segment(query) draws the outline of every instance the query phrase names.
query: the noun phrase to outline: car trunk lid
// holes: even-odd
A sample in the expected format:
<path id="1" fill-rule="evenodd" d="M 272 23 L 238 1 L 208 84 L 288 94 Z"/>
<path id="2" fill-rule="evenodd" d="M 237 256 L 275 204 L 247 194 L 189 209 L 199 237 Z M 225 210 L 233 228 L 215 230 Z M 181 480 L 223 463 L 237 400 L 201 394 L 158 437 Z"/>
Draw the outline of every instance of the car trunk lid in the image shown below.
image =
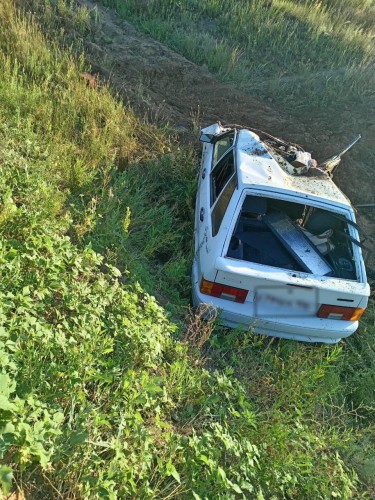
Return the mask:
<path id="1" fill-rule="evenodd" d="M 225 257 L 217 257 L 215 264 L 216 272 L 215 283 L 248 291 L 244 303 L 252 303 L 257 316 L 265 317 L 270 316 L 317 316 L 322 307 L 327 305 L 338 308 L 354 309 L 366 307 L 369 294 L 369 287 L 367 283 L 362 283 L 329 277 L 324 277 L 298 272 L 293 272 L 238 260 Z M 336 317 L 342 309 L 332 309 L 332 311 L 324 310 L 327 317 Z M 349 318 L 348 314 L 344 315 L 343 319 Z"/>

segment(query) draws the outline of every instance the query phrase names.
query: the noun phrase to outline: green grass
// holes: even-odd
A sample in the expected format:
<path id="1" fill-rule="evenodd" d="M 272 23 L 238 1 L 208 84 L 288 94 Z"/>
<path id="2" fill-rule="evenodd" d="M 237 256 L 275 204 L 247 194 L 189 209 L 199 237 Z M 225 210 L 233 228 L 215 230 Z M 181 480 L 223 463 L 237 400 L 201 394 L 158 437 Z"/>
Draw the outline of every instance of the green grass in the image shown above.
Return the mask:
<path id="1" fill-rule="evenodd" d="M 242 88 L 263 97 L 273 98 L 279 105 L 288 108 L 293 105 L 314 111 L 354 99 L 359 104 L 369 100 L 374 104 L 374 82 L 372 68 L 375 52 L 373 41 L 374 31 L 373 17 L 375 13 L 373 4 L 365 0 L 340 2 L 330 0 L 297 2 L 288 0 L 260 1 L 239 1 L 231 5 L 221 0 L 166 2 L 159 0 L 147 3 L 130 0 L 104 0 L 105 4 L 114 7 L 121 15 L 134 21 L 139 27 L 199 64 L 205 64 L 222 78 L 234 81 Z"/>
<path id="2" fill-rule="evenodd" d="M 16 13 L 12 0 L 0 3 L 0 160 L 0 485 L 3 493 L 18 491 L 31 498 L 191 498 L 194 491 L 195 498 L 337 498 L 365 497 L 373 486 L 374 375 L 374 310 L 370 310 L 359 334 L 338 346 L 312 346 L 260 337 L 210 326 L 195 317 L 182 323 L 189 295 L 189 274 L 196 159 L 194 153 L 177 145 L 169 133 L 142 122 L 103 86 L 92 90 L 79 76 L 86 63 L 52 41 L 64 23 L 73 23 L 82 35 L 91 27 L 90 15 L 66 2 L 46 3 L 43 31 L 50 34 L 46 37 L 33 19 Z M 145 289 L 170 302 L 177 325 Z M 161 227 L 153 226 L 157 217 Z"/>

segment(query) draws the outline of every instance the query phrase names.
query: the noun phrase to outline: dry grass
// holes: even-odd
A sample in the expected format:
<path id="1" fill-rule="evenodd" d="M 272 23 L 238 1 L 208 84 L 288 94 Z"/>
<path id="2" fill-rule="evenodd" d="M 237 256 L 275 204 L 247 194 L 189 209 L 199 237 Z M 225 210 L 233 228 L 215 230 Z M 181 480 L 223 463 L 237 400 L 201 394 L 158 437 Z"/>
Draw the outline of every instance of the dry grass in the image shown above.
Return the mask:
<path id="1" fill-rule="evenodd" d="M 200 304 L 199 308 L 194 309 L 189 306 L 187 326 L 184 334 L 182 340 L 188 343 L 190 347 L 200 350 L 210 338 L 213 331 L 218 313 L 217 309 L 208 304 Z"/>

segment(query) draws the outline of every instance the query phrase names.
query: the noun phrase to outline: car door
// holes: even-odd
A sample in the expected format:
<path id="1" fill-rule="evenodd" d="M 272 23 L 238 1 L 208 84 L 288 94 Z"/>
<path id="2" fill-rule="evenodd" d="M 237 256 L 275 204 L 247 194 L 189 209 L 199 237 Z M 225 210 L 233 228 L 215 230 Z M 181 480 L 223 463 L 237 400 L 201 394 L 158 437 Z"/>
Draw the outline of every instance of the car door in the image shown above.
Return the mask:
<path id="1" fill-rule="evenodd" d="M 235 129 L 224 133 L 219 136 L 215 137 L 212 143 L 204 143 L 203 148 L 201 165 L 198 184 L 198 188 L 196 204 L 195 239 L 195 249 L 198 266 L 199 275 L 201 275 L 202 262 L 210 259 L 210 253 L 212 249 L 212 220 L 211 209 L 213 197 L 212 190 L 213 186 L 212 181 L 212 173 L 215 172 L 215 168 L 234 145 L 236 134 Z"/>

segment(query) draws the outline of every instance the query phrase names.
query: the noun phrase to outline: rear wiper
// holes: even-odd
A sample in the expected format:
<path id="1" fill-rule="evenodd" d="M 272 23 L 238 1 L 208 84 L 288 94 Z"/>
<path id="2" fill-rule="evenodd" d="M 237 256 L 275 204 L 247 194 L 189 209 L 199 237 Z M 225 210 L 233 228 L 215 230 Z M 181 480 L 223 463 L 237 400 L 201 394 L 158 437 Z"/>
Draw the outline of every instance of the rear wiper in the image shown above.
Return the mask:
<path id="1" fill-rule="evenodd" d="M 343 215 L 338 214 L 330 212 L 330 216 L 331 215 L 337 219 L 341 220 L 341 221 L 345 222 L 349 225 L 353 227 L 360 233 L 364 236 L 363 241 L 365 241 L 368 237 L 366 233 L 358 224 L 353 221 L 349 219 Z M 356 241 L 354 238 L 352 239 Z"/>
<path id="2" fill-rule="evenodd" d="M 364 243 L 357 240 L 353 237 L 345 232 L 340 232 L 342 235 L 353 243 L 357 245 L 358 247 L 366 249 L 368 248 L 364 245 Z"/>

